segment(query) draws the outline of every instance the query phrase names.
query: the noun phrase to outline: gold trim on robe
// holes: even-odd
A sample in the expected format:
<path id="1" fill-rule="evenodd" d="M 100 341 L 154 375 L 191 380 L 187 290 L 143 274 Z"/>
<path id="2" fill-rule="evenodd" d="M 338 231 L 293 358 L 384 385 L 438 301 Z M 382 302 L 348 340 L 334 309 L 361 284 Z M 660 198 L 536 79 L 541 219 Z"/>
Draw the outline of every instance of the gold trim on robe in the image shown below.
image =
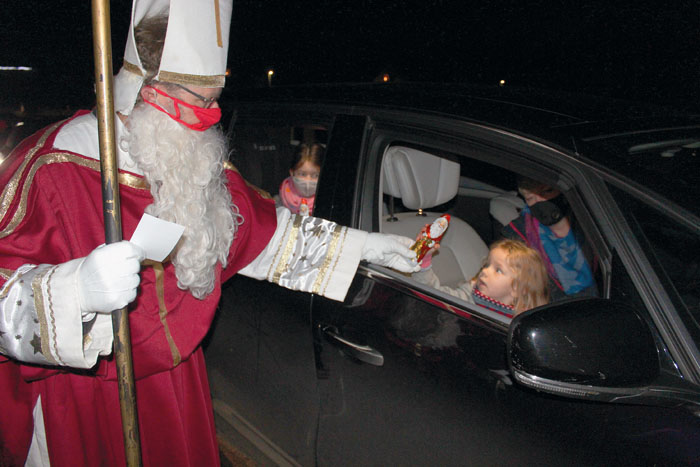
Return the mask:
<path id="1" fill-rule="evenodd" d="M 291 232 L 289 235 L 287 242 L 280 246 L 280 248 L 276 254 L 273 265 L 277 262 L 277 268 L 274 273 L 271 281 L 274 283 L 279 284 L 281 276 L 287 269 L 289 260 L 296 243 L 303 217 L 295 214 L 291 219 L 287 227 L 287 232 L 290 228 L 291 223 Z M 278 264 L 276 259 L 281 251 L 282 255 Z M 287 233 L 285 230 L 285 238 Z"/>
<path id="2" fill-rule="evenodd" d="M 341 226 L 335 225 L 331 237 L 331 241 L 322 265 L 319 269 L 319 273 L 313 285 L 312 293 L 318 294 L 328 271 L 331 261 L 333 261 L 340 237 Z"/>
<path id="3" fill-rule="evenodd" d="M 216 75 L 208 76 L 179 73 L 161 70 L 158 75 L 158 80 L 167 83 L 173 83 L 188 86 L 195 86 L 208 88 L 223 87 L 225 86 L 225 75 Z"/>
<path id="4" fill-rule="evenodd" d="M 16 191 L 22 179 L 26 177 L 20 195 L 20 201 L 12 219 L 0 233 L 0 239 L 10 234 L 22 220 L 26 213 L 28 196 L 34 176 L 39 169 L 46 164 L 70 162 L 100 172 L 100 161 L 86 158 L 65 152 L 51 152 L 38 157 L 30 167 L 23 166 L 14 175 L 3 193 L 0 203 L 0 219 L 5 218 L 13 197 L 17 195 Z M 148 189 L 148 185 L 144 178 L 136 175 L 120 172 L 118 176 L 120 184 L 137 189 Z M 27 164 L 36 148 L 32 148 L 25 160 L 25 164 Z"/>
<path id="5" fill-rule="evenodd" d="M 55 267 L 35 276 L 32 282 L 32 286 L 34 297 L 34 303 L 37 317 L 39 321 L 41 338 L 41 354 L 51 363 L 57 365 L 60 363 L 65 365 L 58 354 L 58 350 L 56 342 L 56 336 L 55 319 L 51 305 L 51 300 L 50 289 L 47 298 L 49 302 L 47 308 L 44 302 L 44 295 L 42 291 L 42 283 L 45 275 L 52 275 L 55 270 Z M 54 343 L 54 348 L 56 348 L 56 359 L 51 351 L 51 347 L 49 335 L 49 323 L 53 329 Z M 51 314 L 51 320 L 50 324 L 47 315 L 47 311 Z"/>
<path id="6" fill-rule="evenodd" d="M 181 354 L 171 334 L 167 321 L 167 317 L 168 311 L 165 303 L 164 290 L 164 277 L 165 279 L 164 267 L 162 263 L 152 261 L 148 261 L 143 264 L 151 264 L 154 271 L 156 280 L 156 288 L 159 306 L 159 318 L 163 326 L 163 330 L 170 349 L 173 360 L 173 366 L 176 366 L 180 364 L 182 359 Z"/>

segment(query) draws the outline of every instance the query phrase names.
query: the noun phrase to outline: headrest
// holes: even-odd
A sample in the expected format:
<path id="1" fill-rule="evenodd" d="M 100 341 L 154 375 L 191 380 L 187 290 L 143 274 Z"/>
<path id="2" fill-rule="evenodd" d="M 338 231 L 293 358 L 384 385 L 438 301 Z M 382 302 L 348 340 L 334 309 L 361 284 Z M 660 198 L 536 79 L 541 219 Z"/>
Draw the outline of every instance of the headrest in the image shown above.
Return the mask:
<path id="1" fill-rule="evenodd" d="M 404 206 L 411 210 L 427 209 L 444 203 L 455 197 L 459 188 L 460 168 L 459 164 L 415 149 L 399 146 L 395 146 L 388 149 L 385 154 L 382 166 L 382 174 L 383 192 L 396 198 L 401 198 Z"/>
<path id="2" fill-rule="evenodd" d="M 489 212 L 498 222 L 505 226 L 515 219 L 520 216 L 520 211 L 524 208 L 525 204 L 522 198 L 518 197 L 515 191 L 510 192 L 505 192 L 491 199 L 490 202 Z"/>

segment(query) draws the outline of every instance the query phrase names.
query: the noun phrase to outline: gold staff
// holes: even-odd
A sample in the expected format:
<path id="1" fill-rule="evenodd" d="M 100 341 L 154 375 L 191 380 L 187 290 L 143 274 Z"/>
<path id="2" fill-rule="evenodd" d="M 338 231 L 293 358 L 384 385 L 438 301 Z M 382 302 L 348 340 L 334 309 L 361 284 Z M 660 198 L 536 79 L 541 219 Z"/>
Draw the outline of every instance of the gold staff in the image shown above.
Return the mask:
<path id="1" fill-rule="evenodd" d="M 93 41 L 99 136 L 105 239 L 107 244 L 122 241 L 119 189 L 114 124 L 112 53 L 109 0 L 92 0 L 92 13 Z M 127 307 L 112 313 L 112 321 L 114 336 L 114 352 L 116 364 L 126 460 L 128 466 L 141 466 L 141 455 L 135 390 Z"/>

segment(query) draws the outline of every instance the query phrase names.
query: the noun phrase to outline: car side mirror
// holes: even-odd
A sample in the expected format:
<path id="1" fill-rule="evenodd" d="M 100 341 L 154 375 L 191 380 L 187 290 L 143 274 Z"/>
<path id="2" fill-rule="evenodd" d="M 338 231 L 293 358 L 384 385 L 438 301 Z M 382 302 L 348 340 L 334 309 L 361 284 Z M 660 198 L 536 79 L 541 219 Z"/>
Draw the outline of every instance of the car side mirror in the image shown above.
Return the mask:
<path id="1" fill-rule="evenodd" d="M 610 300 L 593 298 L 571 301 L 525 312 L 515 317 L 511 324 L 508 339 L 508 357 L 510 370 L 516 380 L 526 386 L 548 393 L 594 400 L 613 400 L 619 397 L 631 397 L 643 395 L 660 374 L 660 363 L 653 335 L 648 324 L 636 311 L 626 304 Z"/>

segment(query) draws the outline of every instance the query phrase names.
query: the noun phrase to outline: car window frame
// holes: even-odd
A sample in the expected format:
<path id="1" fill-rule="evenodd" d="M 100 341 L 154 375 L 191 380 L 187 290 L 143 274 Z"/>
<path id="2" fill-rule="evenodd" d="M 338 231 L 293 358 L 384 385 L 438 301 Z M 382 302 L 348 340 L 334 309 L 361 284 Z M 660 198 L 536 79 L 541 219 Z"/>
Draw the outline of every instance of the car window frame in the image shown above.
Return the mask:
<path id="1" fill-rule="evenodd" d="M 359 189 L 360 195 L 355 225 L 365 231 L 378 231 L 380 223 L 376 200 L 380 198 L 379 185 L 382 158 L 388 146 L 401 142 L 456 155 L 461 158 L 473 158 L 515 172 L 542 178 L 542 174 L 565 193 L 598 260 L 601 269 L 602 285 L 601 296 L 609 294 L 611 254 L 603 239 L 602 235 L 577 187 L 585 177 L 577 170 L 552 163 L 547 164 L 527 154 L 529 147 L 520 141 L 515 151 L 506 147 L 500 147 L 493 139 L 504 136 L 501 130 L 490 132 L 482 125 L 478 126 L 478 136 L 468 134 L 464 125 L 449 135 L 435 127 L 435 123 L 453 126 L 455 122 L 436 118 L 425 118 L 422 124 L 410 120 L 405 122 L 392 113 L 387 118 L 378 113 L 369 116 L 371 122 L 364 153 Z M 409 283 L 414 288 L 449 307 L 456 306 L 507 326 L 512 319 L 491 311 L 465 302 L 412 279 L 397 275 L 396 279 Z M 545 148 L 536 142 L 531 149 L 540 151 Z M 486 141 L 483 136 L 495 138 Z"/>
<path id="2" fill-rule="evenodd" d="M 639 196 L 639 192 L 634 185 L 627 184 L 625 180 L 600 172 L 601 190 L 599 194 L 608 204 L 607 215 L 612 218 L 606 233 L 625 267 L 630 275 L 654 325 L 668 349 L 681 374 L 696 385 L 700 385 L 700 349 L 691 336 L 677 310 L 673 300 L 640 244 L 634 236 L 633 231 L 621 209 L 606 184 L 611 184 L 631 197 L 655 210 L 669 213 L 669 217 L 677 220 L 677 215 L 672 215 L 676 209 L 668 209 L 669 204 L 660 210 L 658 203 L 648 203 L 645 196 Z M 690 221 L 685 219 L 686 224 Z"/>

